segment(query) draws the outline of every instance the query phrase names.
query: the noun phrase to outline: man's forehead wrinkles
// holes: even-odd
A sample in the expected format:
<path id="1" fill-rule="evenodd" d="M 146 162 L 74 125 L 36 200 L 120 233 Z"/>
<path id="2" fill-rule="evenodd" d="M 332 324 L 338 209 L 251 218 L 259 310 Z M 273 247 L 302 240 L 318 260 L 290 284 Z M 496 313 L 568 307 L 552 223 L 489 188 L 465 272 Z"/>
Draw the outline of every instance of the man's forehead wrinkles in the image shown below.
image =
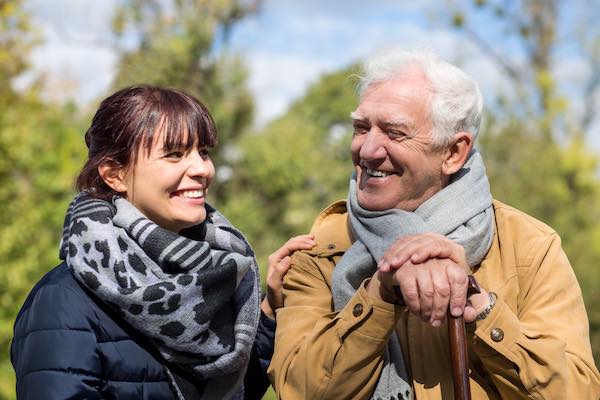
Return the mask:
<path id="1" fill-rule="evenodd" d="M 410 128 L 414 126 L 414 123 L 410 119 L 401 117 L 387 118 L 382 118 L 378 117 L 370 118 L 366 116 L 359 114 L 355 112 L 351 112 L 350 117 L 353 121 L 360 122 L 364 122 L 375 123 L 381 125 L 390 126 L 394 126 Z"/>
<path id="2" fill-rule="evenodd" d="M 403 118 L 394 118 L 390 119 L 386 119 L 380 122 L 383 124 L 388 125 L 401 126 L 410 127 L 414 125 L 409 119 Z"/>

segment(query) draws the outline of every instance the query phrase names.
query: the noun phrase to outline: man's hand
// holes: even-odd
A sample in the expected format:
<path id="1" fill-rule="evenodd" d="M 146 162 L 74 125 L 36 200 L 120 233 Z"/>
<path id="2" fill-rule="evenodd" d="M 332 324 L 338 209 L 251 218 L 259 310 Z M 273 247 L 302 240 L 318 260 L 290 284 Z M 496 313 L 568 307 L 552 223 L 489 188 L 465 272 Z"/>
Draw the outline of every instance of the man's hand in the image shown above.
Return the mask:
<path id="1" fill-rule="evenodd" d="M 431 258 L 449 259 L 458 265 L 463 267 L 467 270 L 469 269 L 466 258 L 465 252 L 463 247 L 442 235 L 434 233 L 425 233 L 422 234 L 406 236 L 398 240 L 393 244 L 389 248 L 378 263 L 378 268 L 386 272 L 391 270 L 400 268 L 405 263 L 409 261 L 415 264 L 422 263 Z"/>
<path id="2" fill-rule="evenodd" d="M 378 264 L 379 269 L 374 275 L 370 284 L 374 285 L 369 292 L 373 295 L 378 295 L 373 288 L 378 287 L 379 298 L 390 302 L 390 291 L 398 285 L 409 310 L 433 326 L 440 326 L 449 307 L 453 316 L 464 315 L 465 321 L 470 322 L 474 320 L 477 314 L 487 306 L 486 300 L 488 296 L 484 290 L 482 294 L 472 296 L 469 303 L 466 299 L 469 269 L 463 247 L 441 235 L 429 233 L 405 237 L 394 243 L 386 252 Z"/>
<path id="3" fill-rule="evenodd" d="M 283 278 L 290 266 L 290 257 L 295 251 L 302 250 L 307 250 L 313 248 L 316 244 L 313 235 L 308 234 L 294 237 L 290 239 L 280 248 L 268 257 L 268 267 L 266 280 L 267 290 L 266 296 L 261 304 L 261 308 L 264 313 L 271 318 L 275 319 L 274 311 L 283 306 L 282 284 Z"/>
<path id="4" fill-rule="evenodd" d="M 405 302 L 410 311 L 435 327 L 441 325 L 449 308 L 453 316 L 461 316 L 465 307 L 468 282 L 468 275 L 466 270 L 448 258 L 431 258 L 419 264 L 407 262 L 393 273 L 394 280 L 399 287 Z"/>

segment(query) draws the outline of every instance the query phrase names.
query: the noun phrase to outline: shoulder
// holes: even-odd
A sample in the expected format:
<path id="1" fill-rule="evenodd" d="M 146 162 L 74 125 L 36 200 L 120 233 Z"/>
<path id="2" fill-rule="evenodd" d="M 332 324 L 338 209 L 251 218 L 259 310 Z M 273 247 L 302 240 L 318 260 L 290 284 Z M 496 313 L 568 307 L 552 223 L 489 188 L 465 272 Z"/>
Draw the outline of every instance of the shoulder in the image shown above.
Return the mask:
<path id="1" fill-rule="evenodd" d="M 311 250 L 307 253 L 322 255 L 334 252 L 345 252 L 352 244 L 353 240 L 348 222 L 348 214 L 345 200 L 340 200 L 328 206 L 318 215 L 311 228 L 311 232 L 315 237 L 317 245 Z"/>
<path id="2" fill-rule="evenodd" d="M 526 213 L 494 199 L 493 204 L 496 222 L 498 230 L 507 231 L 522 237 L 551 237 L 557 235 L 556 231 L 545 223 Z"/>
<path id="3" fill-rule="evenodd" d="M 495 214 L 497 239 L 501 249 L 505 253 L 509 251 L 514 254 L 515 260 L 518 264 L 526 263 L 540 253 L 544 253 L 552 246 L 560 246 L 560 238 L 554 229 L 543 222 L 523 212 L 494 199 L 493 205 Z"/>
<path id="4" fill-rule="evenodd" d="M 349 249 L 353 242 L 348 222 L 348 216 L 345 201 L 337 201 L 324 209 L 317 217 L 312 226 L 310 233 L 314 235 L 317 245 L 311 249 L 294 252 L 292 256 L 292 266 L 284 278 L 287 283 L 295 279 L 309 285 L 315 284 L 315 280 L 330 282 L 332 272 L 339 258 Z"/>
<path id="5" fill-rule="evenodd" d="M 543 222 L 515 208 L 494 199 L 493 203 L 494 211 L 496 215 L 496 222 L 508 226 L 517 226 L 526 229 L 529 233 L 541 235 L 551 235 L 556 234 L 555 230 Z"/>
<path id="6" fill-rule="evenodd" d="M 17 316 L 14 329 L 14 341 L 18 343 L 21 339 L 26 339 L 31 332 L 76 331 L 80 334 L 86 331 L 95 338 L 94 334 L 93 321 L 97 315 L 95 311 L 96 307 L 93 301 L 80 285 L 76 281 L 65 264 L 63 263 L 48 272 L 32 289 Z"/>

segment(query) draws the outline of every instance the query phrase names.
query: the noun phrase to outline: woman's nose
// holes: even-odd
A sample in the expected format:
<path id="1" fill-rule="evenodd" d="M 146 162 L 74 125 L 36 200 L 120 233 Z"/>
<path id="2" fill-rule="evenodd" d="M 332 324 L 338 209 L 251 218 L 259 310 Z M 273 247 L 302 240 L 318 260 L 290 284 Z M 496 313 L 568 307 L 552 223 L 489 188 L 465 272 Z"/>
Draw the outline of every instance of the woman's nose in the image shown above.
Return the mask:
<path id="1" fill-rule="evenodd" d="M 209 176 L 214 167 L 210 158 L 206 155 L 197 152 L 193 152 L 188 156 L 190 157 L 188 169 L 187 171 L 188 175 L 193 177 L 196 176 Z"/>

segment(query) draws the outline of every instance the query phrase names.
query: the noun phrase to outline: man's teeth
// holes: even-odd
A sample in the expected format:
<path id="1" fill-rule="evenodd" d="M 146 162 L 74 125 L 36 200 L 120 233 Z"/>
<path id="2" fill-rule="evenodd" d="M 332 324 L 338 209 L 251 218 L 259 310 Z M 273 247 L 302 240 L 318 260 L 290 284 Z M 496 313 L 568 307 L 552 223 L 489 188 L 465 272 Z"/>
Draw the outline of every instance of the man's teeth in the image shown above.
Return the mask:
<path id="1" fill-rule="evenodd" d="M 199 198 L 203 196 L 203 190 L 187 190 L 189 191 L 185 191 L 179 192 L 179 195 L 186 198 Z"/>
<path id="2" fill-rule="evenodd" d="M 366 171 L 369 176 L 376 177 L 385 177 L 393 174 L 391 174 L 391 173 L 378 170 L 368 169 L 366 169 Z"/>

